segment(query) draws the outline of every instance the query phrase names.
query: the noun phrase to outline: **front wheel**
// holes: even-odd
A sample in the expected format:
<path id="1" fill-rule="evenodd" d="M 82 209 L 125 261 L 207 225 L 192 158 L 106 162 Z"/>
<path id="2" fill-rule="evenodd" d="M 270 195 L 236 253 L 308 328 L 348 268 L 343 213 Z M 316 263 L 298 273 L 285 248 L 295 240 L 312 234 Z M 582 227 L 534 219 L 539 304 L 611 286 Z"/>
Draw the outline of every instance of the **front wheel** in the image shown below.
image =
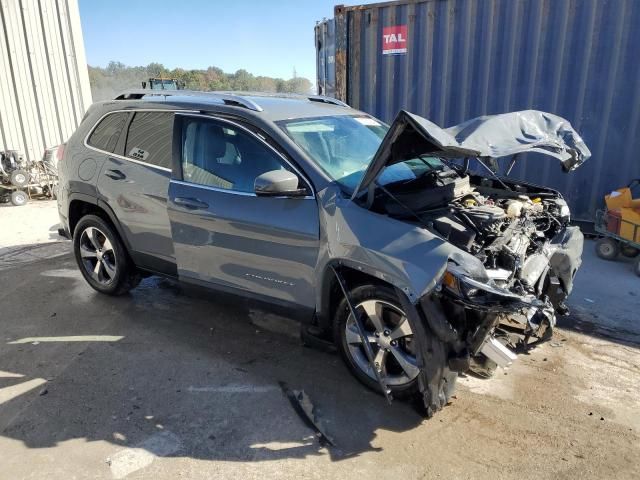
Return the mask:
<path id="1" fill-rule="evenodd" d="M 375 365 L 382 373 L 393 396 L 400 398 L 409 398 L 420 393 L 418 383 L 420 372 L 418 357 L 419 351 L 417 342 L 428 346 L 431 351 L 444 351 L 444 345 L 430 333 L 426 325 L 414 325 L 410 317 L 405 314 L 394 289 L 379 285 L 364 285 L 351 290 L 350 295 L 357 311 L 362 312 L 362 320 L 367 340 L 372 348 Z M 334 335 L 336 343 L 343 359 L 354 376 L 368 387 L 380 393 L 380 388 L 374 371 L 369 363 L 354 319 L 344 297 L 338 306 L 334 326 Z M 429 392 L 421 392 L 425 399 L 429 399 L 426 403 L 427 417 L 444 405 L 453 391 L 456 375 L 451 373 L 447 368 L 445 355 L 439 356 L 431 355 L 429 360 L 440 365 L 430 365 L 425 370 L 432 378 L 427 378 Z M 434 404 L 433 398 L 439 399 Z"/>
<path id="2" fill-rule="evenodd" d="M 11 193 L 11 203 L 16 206 L 21 206 L 25 205 L 28 201 L 28 197 L 25 191 L 17 190 Z"/>
<path id="3" fill-rule="evenodd" d="M 131 262 L 121 241 L 110 224 L 98 216 L 92 215 L 87 215 L 80 220 L 74 230 L 73 243 L 75 258 L 82 274 L 91 287 L 101 293 L 112 295 L 121 295 L 136 287 L 142 279 Z"/>
<path id="4" fill-rule="evenodd" d="M 636 274 L 636 275 L 640 276 L 640 257 L 639 257 L 635 260 L 634 265 L 634 271 Z"/>

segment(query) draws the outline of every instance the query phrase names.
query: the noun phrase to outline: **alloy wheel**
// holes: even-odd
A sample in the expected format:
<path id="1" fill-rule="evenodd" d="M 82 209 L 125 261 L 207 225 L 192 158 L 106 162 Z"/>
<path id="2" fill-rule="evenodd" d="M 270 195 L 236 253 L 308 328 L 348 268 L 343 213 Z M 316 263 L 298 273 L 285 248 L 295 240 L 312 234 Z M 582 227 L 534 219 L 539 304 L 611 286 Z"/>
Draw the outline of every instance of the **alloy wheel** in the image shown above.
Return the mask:
<path id="1" fill-rule="evenodd" d="M 385 377 L 387 384 L 391 386 L 400 386 L 405 385 L 415 379 L 419 375 L 412 329 L 406 316 L 402 310 L 391 303 L 381 300 L 370 299 L 359 303 L 356 307 L 356 311 L 363 312 L 362 319 L 367 339 L 373 351 L 375 367 L 380 369 Z M 345 324 L 345 337 L 350 355 L 357 367 L 372 379 L 376 379 L 376 375 L 368 361 L 354 318 L 350 315 Z"/>
<path id="2" fill-rule="evenodd" d="M 80 254 L 83 265 L 87 272 L 93 279 L 101 284 L 106 285 L 110 284 L 114 279 L 117 273 L 116 256 L 111 242 L 105 234 L 98 228 L 92 226 L 87 228 L 82 232 L 79 244 Z"/>

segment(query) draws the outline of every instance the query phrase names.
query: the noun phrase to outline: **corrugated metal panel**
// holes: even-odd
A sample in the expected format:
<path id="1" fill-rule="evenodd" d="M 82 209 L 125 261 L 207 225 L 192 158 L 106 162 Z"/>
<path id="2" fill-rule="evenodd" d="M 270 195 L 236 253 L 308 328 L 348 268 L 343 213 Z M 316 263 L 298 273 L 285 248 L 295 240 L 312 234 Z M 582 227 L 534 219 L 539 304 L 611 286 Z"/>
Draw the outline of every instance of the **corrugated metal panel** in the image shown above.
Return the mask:
<path id="1" fill-rule="evenodd" d="M 324 21 L 316 26 L 315 31 L 315 41 L 316 49 L 318 53 L 316 57 L 317 84 L 318 94 L 335 97 L 335 49 L 336 45 L 335 30 L 335 22 L 333 19 Z"/>
<path id="2" fill-rule="evenodd" d="M 91 102 L 91 95 L 77 0 L 1 0 L 0 5 L 0 19 L 2 28 L 0 41 L 0 149 L 5 150 L 18 150 L 32 160 L 40 159 L 45 148 L 57 145 L 67 140 L 78 125 Z"/>
<path id="3" fill-rule="evenodd" d="M 604 194 L 640 176 L 640 64 L 637 60 L 640 41 L 640 1 L 630 0 L 422 0 L 346 7 L 347 63 L 347 103 L 390 122 L 400 109 L 406 109 L 426 117 L 443 126 L 449 126 L 477 116 L 531 108 L 553 112 L 570 120 L 592 151 L 593 157 L 573 174 L 563 174 L 555 161 L 530 158 L 519 162 L 513 174 L 560 190 L 568 198 L 576 218 L 589 219 L 600 205 Z M 408 52 L 404 55 L 382 55 L 382 27 L 408 25 Z"/>

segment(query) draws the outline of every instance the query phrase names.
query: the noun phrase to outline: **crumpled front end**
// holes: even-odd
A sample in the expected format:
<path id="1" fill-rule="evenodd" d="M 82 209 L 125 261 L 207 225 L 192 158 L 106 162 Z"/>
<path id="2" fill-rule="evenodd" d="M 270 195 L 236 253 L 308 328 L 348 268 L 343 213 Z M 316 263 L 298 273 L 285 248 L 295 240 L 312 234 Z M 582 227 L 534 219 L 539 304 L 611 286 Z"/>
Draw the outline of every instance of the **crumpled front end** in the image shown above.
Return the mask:
<path id="1" fill-rule="evenodd" d="M 550 240 L 542 250 L 540 260 L 535 262 L 537 268 L 521 269 L 519 273 L 521 281 L 515 289 L 506 287 L 507 282 L 498 280 L 495 271 L 478 269 L 476 264 L 467 267 L 462 259 L 450 259 L 440 280 L 433 291 L 423 296 L 419 303 L 426 322 L 441 341 L 450 346 L 449 362 L 452 370 L 464 371 L 470 368 L 480 374 L 487 375 L 497 366 L 504 367 L 509 366 L 515 358 L 513 350 L 529 348 L 530 344 L 549 339 L 556 323 L 556 314 L 566 313 L 565 300 L 572 290 L 574 277 L 580 265 L 584 238 L 578 227 L 567 227 Z"/>
<path id="2" fill-rule="evenodd" d="M 470 370 L 488 377 L 497 366 L 507 367 L 515 360 L 515 352 L 551 337 L 557 316 L 569 312 L 564 302 L 572 290 L 574 277 L 581 263 L 583 236 L 578 228 L 570 226 L 570 209 L 559 191 L 497 175 L 490 167 L 492 160 L 511 156 L 510 170 L 519 154 L 528 152 L 542 154 L 560 161 L 565 171 L 573 170 L 589 158 L 590 152 L 568 121 L 546 112 L 524 111 L 475 119 L 445 130 L 423 118 L 400 111 L 349 201 L 341 195 L 321 195 L 327 226 L 327 258 L 394 286 L 413 327 L 418 346 L 420 388 L 428 415 L 443 407 L 449 395 L 457 373 Z M 470 159 L 480 160 L 480 172 L 470 170 Z M 392 174 L 382 175 L 387 168 Z"/>

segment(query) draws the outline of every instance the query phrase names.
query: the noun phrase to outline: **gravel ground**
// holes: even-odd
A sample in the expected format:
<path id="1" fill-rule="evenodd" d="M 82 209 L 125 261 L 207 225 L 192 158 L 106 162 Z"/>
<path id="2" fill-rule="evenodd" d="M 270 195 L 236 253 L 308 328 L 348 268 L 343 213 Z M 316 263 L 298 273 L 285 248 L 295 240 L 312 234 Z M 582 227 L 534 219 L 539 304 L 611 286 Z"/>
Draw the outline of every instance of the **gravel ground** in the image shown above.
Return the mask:
<path id="1" fill-rule="evenodd" d="M 564 319 L 552 340 L 529 353 L 488 381 L 464 376 L 451 404 L 430 421 L 424 421 L 407 405 L 396 401 L 392 407 L 357 383 L 335 355 L 301 347 L 294 322 L 252 310 L 241 302 L 230 304 L 216 298 L 214 293 L 188 290 L 166 280 L 150 277 L 130 295 L 112 299 L 95 293 L 84 283 L 70 254 L 58 254 L 69 242 L 41 246 L 39 256 L 0 266 L 0 479 L 40 478 L 57 479 L 90 478 L 359 478 L 367 476 L 398 479 L 431 478 L 640 478 L 640 328 L 637 315 L 640 305 L 640 283 L 625 262 L 604 262 L 594 257 L 590 241 L 571 302 L 573 316 Z M 281 383 L 307 391 L 337 446 L 323 447 L 282 394 Z M 1 248 L 14 247 L 6 238 L 6 208 L 0 208 Z M 41 218 L 38 225 L 45 231 L 55 223 L 55 208 Z M 25 233 L 23 245 L 38 244 Z M 26 215 L 32 205 L 18 209 Z M 10 250 L 0 250 L 0 261 Z M 37 231 L 37 222 L 26 222 Z"/>

